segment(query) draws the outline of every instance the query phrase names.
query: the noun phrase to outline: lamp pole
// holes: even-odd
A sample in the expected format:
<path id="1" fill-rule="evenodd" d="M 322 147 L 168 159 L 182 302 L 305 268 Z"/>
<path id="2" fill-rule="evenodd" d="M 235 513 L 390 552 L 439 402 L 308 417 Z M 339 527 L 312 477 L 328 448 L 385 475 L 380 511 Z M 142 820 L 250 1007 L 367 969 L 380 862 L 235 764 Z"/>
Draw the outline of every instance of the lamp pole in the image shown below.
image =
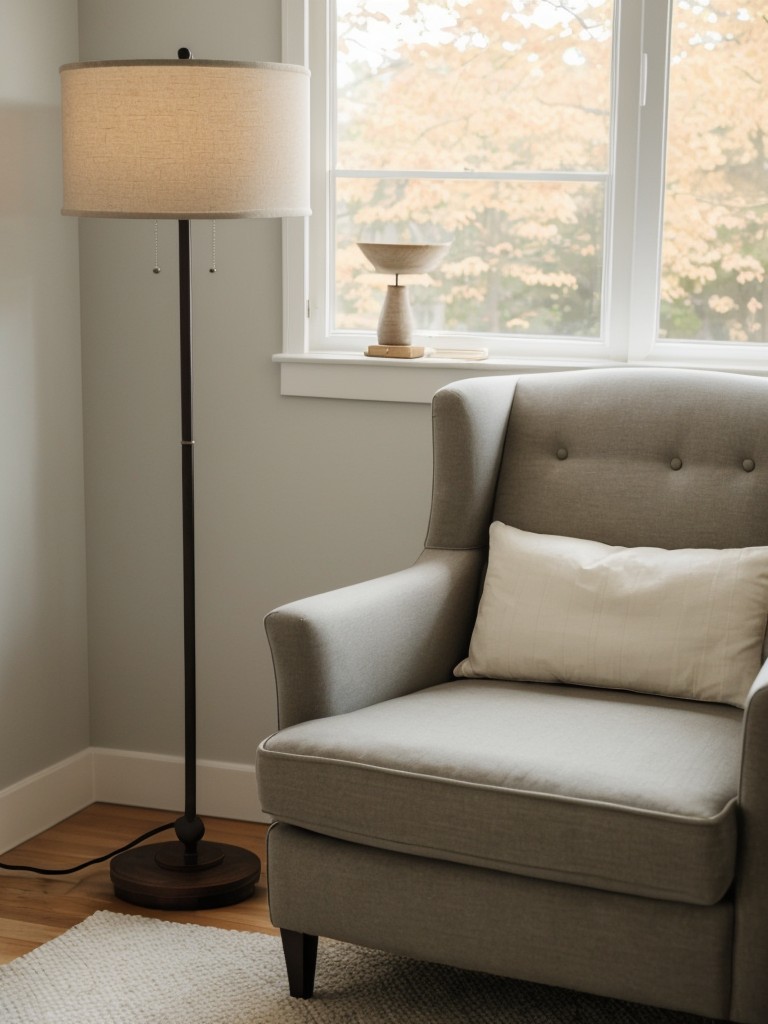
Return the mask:
<path id="1" fill-rule="evenodd" d="M 205 828 L 197 814 L 196 803 L 196 738 L 197 732 L 196 671 L 195 523 L 194 476 L 193 386 L 191 340 L 191 236 L 189 220 L 180 220 L 178 224 L 179 244 L 181 437 L 184 652 L 185 734 L 185 802 L 184 817 L 176 822 L 176 834 L 186 847 L 186 855 L 193 863 L 197 856 L 197 844 L 202 838 Z"/>

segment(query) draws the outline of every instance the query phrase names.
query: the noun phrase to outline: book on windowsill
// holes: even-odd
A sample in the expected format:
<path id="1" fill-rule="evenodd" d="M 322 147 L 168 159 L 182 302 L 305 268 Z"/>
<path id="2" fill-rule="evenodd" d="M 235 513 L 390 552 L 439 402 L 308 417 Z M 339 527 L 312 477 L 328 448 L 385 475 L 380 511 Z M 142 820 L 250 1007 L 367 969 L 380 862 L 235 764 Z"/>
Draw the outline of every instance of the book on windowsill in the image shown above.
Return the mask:
<path id="1" fill-rule="evenodd" d="M 488 348 L 425 348 L 424 353 L 425 357 L 443 359 L 470 360 L 480 361 L 488 358 Z"/>

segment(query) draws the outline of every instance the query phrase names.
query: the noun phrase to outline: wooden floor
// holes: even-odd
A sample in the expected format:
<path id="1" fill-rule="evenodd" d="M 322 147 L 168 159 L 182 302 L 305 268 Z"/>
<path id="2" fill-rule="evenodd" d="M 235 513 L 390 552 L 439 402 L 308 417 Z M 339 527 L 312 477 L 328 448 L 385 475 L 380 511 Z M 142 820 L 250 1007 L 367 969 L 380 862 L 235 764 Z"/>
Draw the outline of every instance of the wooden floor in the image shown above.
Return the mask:
<path id="1" fill-rule="evenodd" d="M 0 963 L 6 963 L 60 934 L 100 909 L 245 931 L 258 931 L 276 934 L 269 921 L 265 880 L 265 825 L 205 817 L 206 840 L 225 842 L 253 850 L 262 860 L 262 876 L 253 897 L 234 906 L 202 911 L 160 911 L 140 908 L 117 899 L 113 894 L 109 876 L 109 861 L 70 875 L 46 876 L 22 872 L 0 871 Z M 0 861 L 50 868 L 69 867 L 110 852 L 156 826 L 175 819 L 175 813 L 105 804 L 95 804 L 1 856 Z M 166 841 L 174 835 L 164 832 L 150 841 Z"/>

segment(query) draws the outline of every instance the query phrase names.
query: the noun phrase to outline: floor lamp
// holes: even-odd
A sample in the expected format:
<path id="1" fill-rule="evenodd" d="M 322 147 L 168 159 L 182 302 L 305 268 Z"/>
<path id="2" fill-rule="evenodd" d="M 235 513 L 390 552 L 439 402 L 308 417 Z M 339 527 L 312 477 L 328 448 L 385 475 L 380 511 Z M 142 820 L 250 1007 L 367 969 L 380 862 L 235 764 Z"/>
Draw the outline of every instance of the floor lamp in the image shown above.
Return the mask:
<path id="1" fill-rule="evenodd" d="M 252 894 L 260 873 L 259 859 L 251 852 L 232 845 L 203 842 L 204 825 L 196 811 L 196 731 L 194 469 L 194 440 L 192 426 L 191 281 L 190 219 L 302 216 L 309 213 L 309 75 L 305 68 L 286 64 L 194 60 L 185 48 L 176 60 L 131 60 L 69 64 L 61 67 L 64 201 L 62 212 L 67 215 L 178 220 L 179 258 L 184 652 L 184 719 L 185 753 L 184 814 L 175 822 L 176 841 L 137 847 L 112 859 L 111 876 L 116 895 L 137 905 L 170 909 L 196 909 L 234 904 Z"/>

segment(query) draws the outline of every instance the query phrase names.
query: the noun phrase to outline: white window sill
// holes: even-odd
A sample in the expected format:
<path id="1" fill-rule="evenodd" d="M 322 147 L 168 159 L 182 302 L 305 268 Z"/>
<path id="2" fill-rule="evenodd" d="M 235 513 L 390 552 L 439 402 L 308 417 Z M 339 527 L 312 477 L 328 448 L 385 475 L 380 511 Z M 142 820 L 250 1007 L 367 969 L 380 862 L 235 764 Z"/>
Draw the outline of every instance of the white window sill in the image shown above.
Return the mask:
<path id="1" fill-rule="evenodd" d="M 361 353 L 328 351 L 308 353 L 277 353 L 272 360 L 280 364 L 282 396 L 292 396 L 416 403 L 429 404 L 438 389 L 454 381 L 475 376 L 545 372 L 612 366 L 671 366 L 719 370 L 768 377 L 768 364 L 765 360 L 735 361 L 673 360 L 654 359 L 631 363 L 601 359 L 553 357 L 491 357 L 482 361 L 438 358 L 402 359 L 370 358 Z"/>

